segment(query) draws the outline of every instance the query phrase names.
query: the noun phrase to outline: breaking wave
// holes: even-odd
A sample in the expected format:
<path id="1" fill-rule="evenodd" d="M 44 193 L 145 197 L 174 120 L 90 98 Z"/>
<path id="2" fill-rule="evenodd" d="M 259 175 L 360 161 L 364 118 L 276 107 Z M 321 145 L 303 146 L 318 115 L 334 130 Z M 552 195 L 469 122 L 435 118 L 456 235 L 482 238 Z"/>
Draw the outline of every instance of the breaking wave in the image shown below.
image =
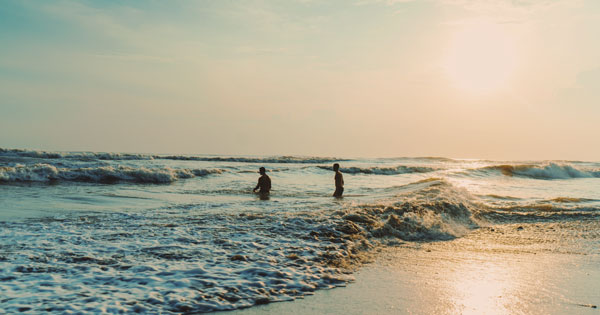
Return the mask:
<path id="1" fill-rule="evenodd" d="M 551 163 L 544 165 L 500 165 L 488 166 L 478 169 L 471 170 L 477 172 L 487 172 L 492 171 L 499 172 L 506 176 L 515 176 L 528 178 L 549 180 L 554 179 L 588 178 L 600 178 L 600 170 L 583 170 L 567 164 L 560 164 Z"/>
<path id="2" fill-rule="evenodd" d="M 4 149 L 0 148 L 0 157 L 19 157 L 45 159 L 72 159 L 88 161 L 91 160 L 152 160 L 153 156 L 149 155 L 139 154 L 117 153 L 89 152 L 52 152 L 32 150 L 8 149 Z"/>
<path id="3" fill-rule="evenodd" d="M 394 201 L 388 204 L 366 206 L 354 211 L 346 212 L 342 218 L 346 221 L 340 230 L 345 231 L 351 231 L 355 230 L 363 232 L 371 238 L 397 238 L 408 241 L 447 240 L 462 236 L 478 226 L 475 216 L 480 210 L 466 190 L 457 188 L 443 179 L 432 179 L 417 182 L 407 185 L 408 191 L 396 197 Z"/>
<path id="4" fill-rule="evenodd" d="M 582 206 L 581 202 L 594 200 L 571 198 L 557 198 L 532 204 L 503 206 L 494 206 L 484 203 L 464 189 L 455 186 L 443 179 L 437 178 L 430 178 L 409 184 L 404 186 L 404 192 L 398 195 L 390 202 L 386 204 L 364 206 L 345 211 L 341 217 L 342 221 L 336 229 L 345 233 L 360 234 L 370 240 L 384 238 L 389 240 L 398 239 L 409 241 L 449 240 L 466 235 L 469 231 L 491 223 L 559 222 L 567 220 L 584 220 L 589 219 L 596 220 L 600 219 L 600 208 L 592 206 Z M 561 203 L 576 203 L 572 205 L 561 205 Z"/>
<path id="5" fill-rule="evenodd" d="M 436 171 L 437 169 L 429 167 L 425 167 L 405 166 L 402 165 L 394 167 L 369 167 L 365 168 L 357 167 L 343 167 L 339 169 L 344 173 L 355 174 L 362 174 L 385 175 L 396 175 L 414 173 L 424 173 Z M 328 166 L 318 166 L 319 168 L 327 170 L 332 170 L 332 167 Z"/>
<path id="6" fill-rule="evenodd" d="M 183 169 L 161 168 L 147 168 L 143 167 L 137 168 L 125 166 L 109 166 L 78 168 L 60 168 L 49 164 L 39 163 L 32 165 L 17 165 L 13 167 L 4 166 L 0 168 L 0 183 L 29 182 L 41 182 L 64 181 L 80 182 L 101 183 L 115 183 L 120 182 L 143 183 L 171 183 L 179 179 L 189 178 L 214 174 L 220 174 L 224 170 L 216 169 Z"/>

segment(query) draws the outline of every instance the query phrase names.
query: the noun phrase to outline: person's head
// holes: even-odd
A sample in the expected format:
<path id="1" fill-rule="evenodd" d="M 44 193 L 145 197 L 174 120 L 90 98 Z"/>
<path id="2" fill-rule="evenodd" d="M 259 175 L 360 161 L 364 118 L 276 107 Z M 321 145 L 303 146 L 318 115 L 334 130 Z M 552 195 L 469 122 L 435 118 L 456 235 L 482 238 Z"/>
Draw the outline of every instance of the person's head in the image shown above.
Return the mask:
<path id="1" fill-rule="evenodd" d="M 338 163 L 334 163 L 336 164 L 333 164 L 333 170 L 337 172 L 339 169 L 340 165 Z"/>
<path id="2" fill-rule="evenodd" d="M 259 172 L 261 175 L 265 175 L 266 171 L 267 170 L 263 167 L 261 167 L 259 168 Z"/>

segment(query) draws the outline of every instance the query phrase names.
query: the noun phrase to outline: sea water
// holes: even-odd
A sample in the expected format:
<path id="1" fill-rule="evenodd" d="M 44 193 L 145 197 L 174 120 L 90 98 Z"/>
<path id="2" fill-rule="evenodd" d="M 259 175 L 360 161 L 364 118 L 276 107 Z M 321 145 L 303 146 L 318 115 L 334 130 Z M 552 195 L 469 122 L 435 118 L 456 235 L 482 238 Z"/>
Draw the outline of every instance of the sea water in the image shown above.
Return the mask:
<path id="1" fill-rule="evenodd" d="M 292 300 L 311 294 L 316 290 L 346 285 L 352 278 L 352 272 L 378 255 L 379 250 L 409 245 L 465 239 L 474 250 L 489 238 L 502 239 L 495 250 L 515 250 L 589 257 L 598 262 L 600 254 L 600 163 L 579 161 L 505 161 L 467 160 L 431 157 L 371 159 L 330 157 L 278 156 L 273 157 L 139 154 L 77 152 L 52 152 L 0 149 L 0 311 L 65 312 L 197 312 L 238 309 L 271 302 Z M 265 166 L 274 186 L 269 200 L 262 200 L 252 192 L 261 166 Z M 334 189 L 332 163 L 341 163 L 345 184 L 344 198 L 331 198 Z"/>

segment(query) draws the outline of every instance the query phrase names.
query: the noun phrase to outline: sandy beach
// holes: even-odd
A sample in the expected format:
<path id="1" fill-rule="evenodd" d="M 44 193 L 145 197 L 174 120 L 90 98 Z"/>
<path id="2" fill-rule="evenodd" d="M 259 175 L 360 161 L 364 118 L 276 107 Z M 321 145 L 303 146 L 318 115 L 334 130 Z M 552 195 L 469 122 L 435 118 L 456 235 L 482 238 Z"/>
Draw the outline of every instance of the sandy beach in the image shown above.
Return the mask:
<path id="1" fill-rule="evenodd" d="M 314 295 L 291 302 L 275 303 L 232 312 L 245 315 L 256 314 L 598 314 L 600 302 L 600 257 L 597 253 L 570 253 L 550 252 L 541 248 L 541 242 L 532 243 L 525 247 L 507 246 L 507 240 L 515 236 L 505 232 L 536 230 L 540 226 L 528 225 L 510 226 L 504 230 L 481 229 L 464 238 L 451 241 L 415 244 L 405 244 L 382 251 L 376 260 L 356 273 L 354 282 L 343 288 L 316 291 Z"/>

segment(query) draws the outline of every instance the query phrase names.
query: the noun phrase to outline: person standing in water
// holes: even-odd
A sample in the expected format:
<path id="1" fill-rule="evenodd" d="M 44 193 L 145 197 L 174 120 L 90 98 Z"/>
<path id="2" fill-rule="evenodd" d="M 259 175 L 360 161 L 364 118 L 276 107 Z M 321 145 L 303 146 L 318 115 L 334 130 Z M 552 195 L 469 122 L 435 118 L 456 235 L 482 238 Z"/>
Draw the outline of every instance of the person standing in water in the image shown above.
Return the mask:
<path id="1" fill-rule="evenodd" d="M 271 189 L 271 182 L 270 177 L 266 174 L 266 170 L 264 167 L 260 167 L 259 172 L 261 175 L 258 180 L 258 182 L 256 186 L 253 190 L 253 192 L 256 192 L 260 187 L 259 194 L 261 199 L 268 199 L 269 194 Z"/>
<path id="2" fill-rule="evenodd" d="M 334 178 L 335 180 L 335 186 L 336 188 L 334 193 L 333 196 L 338 198 L 342 197 L 343 192 L 344 190 L 343 185 L 344 187 L 344 182 L 342 173 L 339 170 L 340 167 L 338 163 L 333 164 L 333 169 L 336 173 Z"/>

